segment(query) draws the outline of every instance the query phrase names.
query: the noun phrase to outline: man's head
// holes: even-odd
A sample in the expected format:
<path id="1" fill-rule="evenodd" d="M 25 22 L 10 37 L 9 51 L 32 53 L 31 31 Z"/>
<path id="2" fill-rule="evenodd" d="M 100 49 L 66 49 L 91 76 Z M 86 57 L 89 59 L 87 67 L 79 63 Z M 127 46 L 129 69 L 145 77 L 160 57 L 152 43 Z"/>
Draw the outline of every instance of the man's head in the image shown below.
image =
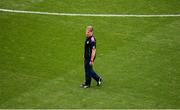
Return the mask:
<path id="1" fill-rule="evenodd" d="M 93 34 L 93 27 L 91 26 L 87 26 L 86 31 L 86 37 L 91 37 Z"/>

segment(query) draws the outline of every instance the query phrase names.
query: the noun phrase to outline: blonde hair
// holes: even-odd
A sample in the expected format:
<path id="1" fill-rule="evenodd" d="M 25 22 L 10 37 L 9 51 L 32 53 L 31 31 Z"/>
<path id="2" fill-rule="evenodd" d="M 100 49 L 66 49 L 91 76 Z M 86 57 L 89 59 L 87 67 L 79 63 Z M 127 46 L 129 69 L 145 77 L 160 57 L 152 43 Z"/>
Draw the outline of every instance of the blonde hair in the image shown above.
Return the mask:
<path id="1" fill-rule="evenodd" d="M 87 26 L 87 28 L 85 29 L 87 29 L 91 32 L 93 32 L 93 26 Z"/>

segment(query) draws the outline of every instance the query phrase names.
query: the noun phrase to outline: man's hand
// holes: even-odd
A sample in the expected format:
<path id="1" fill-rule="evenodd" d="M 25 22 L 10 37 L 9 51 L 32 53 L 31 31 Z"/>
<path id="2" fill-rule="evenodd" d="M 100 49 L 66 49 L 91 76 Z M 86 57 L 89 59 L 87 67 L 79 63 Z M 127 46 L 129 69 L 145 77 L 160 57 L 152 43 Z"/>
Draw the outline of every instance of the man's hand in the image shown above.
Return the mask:
<path id="1" fill-rule="evenodd" d="M 95 63 L 92 61 L 91 60 L 89 64 L 92 65 Z"/>

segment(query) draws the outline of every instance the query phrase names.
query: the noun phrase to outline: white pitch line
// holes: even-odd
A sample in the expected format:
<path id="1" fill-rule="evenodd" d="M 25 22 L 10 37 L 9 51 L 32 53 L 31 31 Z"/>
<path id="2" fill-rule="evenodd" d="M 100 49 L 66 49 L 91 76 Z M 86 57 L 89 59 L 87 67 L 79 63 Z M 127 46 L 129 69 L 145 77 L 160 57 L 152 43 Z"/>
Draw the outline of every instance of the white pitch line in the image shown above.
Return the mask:
<path id="1" fill-rule="evenodd" d="M 63 16 L 78 16 L 93 17 L 180 17 L 180 14 L 85 14 L 69 13 L 56 13 L 46 12 L 30 11 L 17 10 L 7 9 L 1 9 L 0 7 L 0 11 L 3 12 L 19 13 L 30 14 L 35 14 L 44 15 L 48 15 Z"/>

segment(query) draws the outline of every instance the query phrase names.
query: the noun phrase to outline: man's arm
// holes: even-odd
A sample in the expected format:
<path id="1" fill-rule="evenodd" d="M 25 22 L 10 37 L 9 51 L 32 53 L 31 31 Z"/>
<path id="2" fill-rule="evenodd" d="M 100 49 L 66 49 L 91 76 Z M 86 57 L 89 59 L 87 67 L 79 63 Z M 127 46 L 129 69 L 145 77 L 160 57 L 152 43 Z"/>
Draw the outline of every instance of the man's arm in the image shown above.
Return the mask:
<path id="1" fill-rule="evenodd" d="M 96 49 L 94 47 L 92 50 L 90 62 L 90 65 L 93 65 L 94 59 L 96 53 Z"/>

